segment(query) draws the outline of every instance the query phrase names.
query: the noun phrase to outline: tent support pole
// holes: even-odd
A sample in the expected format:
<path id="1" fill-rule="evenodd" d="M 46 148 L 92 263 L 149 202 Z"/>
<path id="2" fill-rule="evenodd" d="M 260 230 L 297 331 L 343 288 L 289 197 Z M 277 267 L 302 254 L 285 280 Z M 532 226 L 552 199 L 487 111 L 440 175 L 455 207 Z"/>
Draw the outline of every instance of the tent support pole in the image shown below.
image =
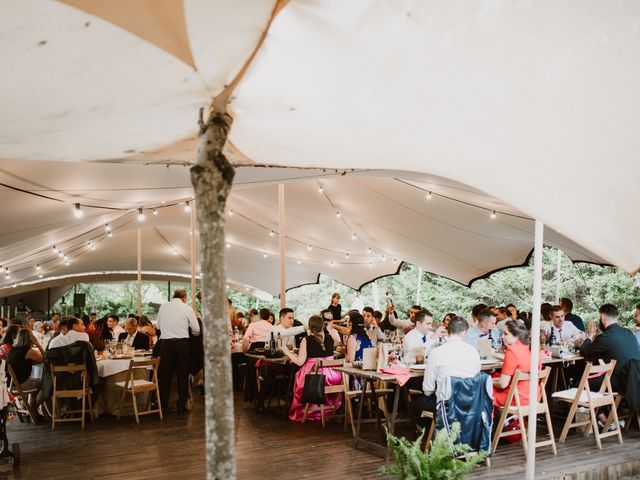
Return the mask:
<path id="1" fill-rule="evenodd" d="M 279 256 L 280 278 L 280 298 L 281 308 L 286 308 L 286 241 L 285 218 L 285 197 L 284 184 L 280 183 L 278 187 L 279 223 Z"/>
<path id="2" fill-rule="evenodd" d="M 191 260 L 191 306 L 195 313 L 196 310 L 196 251 L 196 234 L 195 230 L 196 218 L 196 209 L 195 205 L 193 205 L 190 212 L 191 228 L 190 248 Z"/>
<path id="3" fill-rule="evenodd" d="M 537 367 L 539 359 L 540 337 L 540 314 L 542 282 L 542 257 L 544 225 L 540 220 L 536 219 L 535 224 L 534 257 L 533 284 L 533 297 L 532 302 L 533 306 L 531 332 L 531 362 L 529 398 L 529 411 L 533 412 L 537 411 L 538 398 L 537 399 L 538 381 L 538 371 Z M 536 418 L 529 418 L 528 425 L 528 449 L 526 461 L 526 480 L 533 480 L 535 475 L 535 450 L 534 446 L 536 441 Z"/>
<path id="4" fill-rule="evenodd" d="M 561 269 L 561 265 L 562 253 L 558 248 L 557 253 L 557 257 L 556 280 L 556 304 L 560 304 L 560 299 Z"/>
<path id="5" fill-rule="evenodd" d="M 417 286 L 416 295 L 416 303 L 417 305 L 421 305 L 421 286 L 422 274 L 423 272 L 421 267 L 419 267 L 418 272 Z"/>
<path id="6" fill-rule="evenodd" d="M 142 258 L 141 260 L 142 250 L 142 237 L 141 228 L 138 228 L 137 231 L 137 314 L 139 317 L 142 313 L 142 289 L 141 268 Z"/>

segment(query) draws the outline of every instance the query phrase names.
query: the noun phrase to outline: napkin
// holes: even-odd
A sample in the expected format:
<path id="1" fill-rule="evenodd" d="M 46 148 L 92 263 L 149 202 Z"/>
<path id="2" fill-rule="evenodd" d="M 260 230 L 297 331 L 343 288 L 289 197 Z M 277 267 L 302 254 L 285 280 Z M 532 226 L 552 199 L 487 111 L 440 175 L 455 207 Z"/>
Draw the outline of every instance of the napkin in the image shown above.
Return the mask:
<path id="1" fill-rule="evenodd" d="M 393 376 L 396 380 L 399 386 L 402 387 L 410 378 L 409 369 L 399 365 L 395 364 L 388 367 L 381 369 L 379 373 L 387 374 Z"/>

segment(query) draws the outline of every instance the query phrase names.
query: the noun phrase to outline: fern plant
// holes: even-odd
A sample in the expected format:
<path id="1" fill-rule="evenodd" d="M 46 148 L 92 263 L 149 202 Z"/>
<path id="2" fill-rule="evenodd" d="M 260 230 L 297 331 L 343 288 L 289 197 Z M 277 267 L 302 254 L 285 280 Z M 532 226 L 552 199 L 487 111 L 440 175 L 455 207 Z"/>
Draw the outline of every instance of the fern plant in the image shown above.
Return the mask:
<path id="1" fill-rule="evenodd" d="M 388 446 L 393 456 L 394 464 L 381 467 L 381 472 L 390 478 L 400 480 L 456 480 L 461 479 L 479 463 L 486 459 L 486 452 L 470 455 L 471 449 L 468 445 L 455 443 L 460 433 L 460 424 L 456 422 L 452 424 L 450 434 L 445 428 L 437 432 L 429 453 L 423 453 L 422 444 L 425 431 L 423 430 L 418 439 L 413 442 L 387 434 Z M 455 457 L 465 457 L 461 460 Z"/>

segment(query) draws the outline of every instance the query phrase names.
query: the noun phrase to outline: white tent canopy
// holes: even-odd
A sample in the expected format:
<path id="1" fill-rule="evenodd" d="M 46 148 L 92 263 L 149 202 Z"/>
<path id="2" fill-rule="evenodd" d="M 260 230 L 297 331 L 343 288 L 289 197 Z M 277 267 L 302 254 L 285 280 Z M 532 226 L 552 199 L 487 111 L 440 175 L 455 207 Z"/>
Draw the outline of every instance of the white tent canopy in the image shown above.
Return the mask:
<path id="1" fill-rule="evenodd" d="M 338 221 L 316 189 L 323 170 L 249 169 L 240 172 L 228 205 L 252 220 L 229 219 L 229 278 L 274 293 L 277 276 L 274 241 L 255 222 L 276 230 L 276 182 L 287 181 L 288 286 L 314 281 L 320 271 L 356 288 L 372 278 L 394 272 L 402 258 L 464 283 L 498 268 L 523 262 L 531 250 L 533 223 L 517 216 L 542 219 L 550 227 L 545 238 L 577 260 L 612 263 L 632 272 L 640 267 L 640 227 L 630 206 L 637 204 L 639 133 L 640 67 L 635 61 L 640 49 L 640 33 L 634 22 L 635 2 L 620 2 L 614 9 L 592 4 L 537 3 L 473 4 L 461 1 L 367 2 L 290 1 L 276 16 L 263 44 L 231 99 L 235 117 L 228 152 L 235 163 L 375 171 L 320 180 L 359 240 L 351 241 L 349 228 Z M 44 191 L 69 203 L 63 204 L 2 190 L 5 205 L 0 232 L 0 260 L 13 268 L 9 284 L 33 277 L 33 264 L 46 263 L 53 243 L 85 241 L 84 231 L 123 221 L 121 240 L 92 258 L 84 253 L 69 265 L 69 273 L 130 270 L 135 263 L 135 209 L 185 200 L 192 195 L 186 167 L 152 168 L 154 163 L 191 163 L 195 157 L 196 114 L 240 72 L 274 13 L 273 2 L 178 0 L 123 2 L 12 0 L 0 5 L 0 35 L 7 74 L 0 77 L 0 167 L 4 183 L 33 192 Z M 177 207 L 146 223 L 143 269 L 169 273 L 188 272 L 188 253 L 167 257 L 168 244 L 188 245 L 186 220 Z M 126 210 L 88 210 L 80 223 L 69 212 L 74 201 L 87 205 L 109 205 Z M 508 213 L 491 222 L 485 209 Z M 437 193 L 430 204 L 424 203 L 424 191 Z M 306 254 L 305 242 L 324 247 Z M 444 198 L 467 201 L 479 208 Z"/>

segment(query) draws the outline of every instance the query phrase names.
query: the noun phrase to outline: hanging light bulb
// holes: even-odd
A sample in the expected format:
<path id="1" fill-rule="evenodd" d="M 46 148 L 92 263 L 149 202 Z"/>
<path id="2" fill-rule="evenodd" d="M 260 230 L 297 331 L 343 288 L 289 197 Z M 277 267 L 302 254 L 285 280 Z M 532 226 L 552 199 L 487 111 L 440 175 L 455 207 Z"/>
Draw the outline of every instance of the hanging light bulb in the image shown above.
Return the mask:
<path id="1" fill-rule="evenodd" d="M 80 218 L 83 216 L 83 212 L 81 208 L 80 203 L 75 203 L 74 214 L 74 215 L 76 218 Z"/>
<path id="2" fill-rule="evenodd" d="M 105 229 L 107 233 L 110 232 L 111 232 L 111 226 L 109 224 L 105 224 Z"/>
<path id="3" fill-rule="evenodd" d="M 370 260 L 368 263 L 369 268 L 373 267 L 372 266 L 372 262 Z"/>
<path id="4" fill-rule="evenodd" d="M 490 214 L 490 218 L 492 219 L 496 219 L 497 217 L 496 211 L 495 210 Z"/>
<path id="5" fill-rule="evenodd" d="M 263 253 L 263 257 L 266 259 L 268 257 L 268 253 L 266 251 Z"/>
<path id="6" fill-rule="evenodd" d="M 38 276 L 38 278 L 43 278 L 44 274 L 43 276 L 43 273 L 40 273 Z"/>
<path id="7" fill-rule="evenodd" d="M 110 239 L 113 235 L 113 234 L 111 230 L 110 229 L 107 233 L 107 235 Z"/>
<path id="8" fill-rule="evenodd" d="M 227 249 L 231 248 L 231 244 L 230 243 L 226 243 L 226 247 Z"/>
<path id="9" fill-rule="evenodd" d="M 307 245 L 307 250 L 310 251 L 312 250 L 312 246 L 310 245 L 311 244 Z"/>
<path id="10" fill-rule="evenodd" d="M 324 193 L 324 188 L 321 184 L 318 189 L 319 193 Z"/>
<path id="11" fill-rule="evenodd" d="M 232 209 L 230 209 L 228 213 L 230 217 L 231 216 L 234 214 L 234 210 Z"/>
<path id="12" fill-rule="evenodd" d="M 58 250 L 58 255 L 61 259 L 62 258 L 66 255 L 60 250 Z"/>
<path id="13" fill-rule="evenodd" d="M 70 261 L 68 260 L 69 259 L 65 260 L 65 265 L 68 266 L 70 265 Z"/>
<path id="14" fill-rule="evenodd" d="M 96 248 L 95 244 L 92 243 L 94 242 L 88 242 L 88 246 L 91 250 L 95 250 Z"/>
<path id="15" fill-rule="evenodd" d="M 68 255 L 65 254 L 64 257 L 65 262 L 68 261 L 69 257 L 68 259 Z"/>
<path id="16" fill-rule="evenodd" d="M 386 262 L 386 255 L 384 254 L 382 254 L 381 257 L 382 260 Z"/>
<path id="17" fill-rule="evenodd" d="M 340 212 L 341 211 L 337 211 L 336 213 L 336 217 L 340 219 L 342 216 Z"/>
<path id="18" fill-rule="evenodd" d="M 56 245 L 52 246 L 53 253 L 56 254 L 58 253 L 58 250 L 56 246 L 54 246 Z"/>
<path id="19" fill-rule="evenodd" d="M 175 247 L 173 247 L 172 252 L 174 256 L 177 255 L 179 254 L 177 253 L 179 253 L 177 248 Z"/>
<path id="20" fill-rule="evenodd" d="M 356 233 L 354 232 L 351 237 L 352 240 L 356 240 L 358 238 Z"/>
<path id="21" fill-rule="evenodd" d="M 184 208 L 185 212 L 191 212 L 191 206 L 189 201 L 187 201 L 185 202 L 185 206 Z"/>
<path id="22" fill-rule="evenodd" d="M 298 265 L 301 265 L 302 264 L 302 260 L 300 259 L 298 259 L 297 262 Z"/>
<path id="23" fill-rule="evenodd" d="M 5 269 L 5 273 L 8 274 L 10 273 L 10 271 L 9 267 L 6 267 Z"/>
<path id="24" fill-rule="evenodd" d="M 5 274 L 5 278 L 8 279 L 10 279 L 10 273 L 6 272 Z"/>
<path id="25" fill-rule="evenodd" d="M 426 199 L 429 200 L 433 199 L 432 198 L 432 193 L 430 190 L 426 195 Z"/>
<path id="26" fill-rule="evenodd" d="M 269 235 L 272 237 L 274 237 L 275 233 L 273 230 L 271 230 Z"/>
<path id="27" fill-rule="evenodd" d="M 368 254 L 372 253 L 372 249 L 369 245 L 368 247 L 367 249 L 367 253 L 370 253 Z"/>
<path id="28" fill-rule="evenodd" d="M 350 253 L 348 252 L 346 252 L 345 257 L 347 260 L 350 256 Z"/>
<path id="29" fill-rule="evenodd" d="M 330 263 L 330 265 L 332 268 L 335 264 L 334 260 L 330 260 L 329 265 Z"/>
<path id="30" fill-rule="evenodd" d="M 40 264 L 37 264 L 35 267 L 36 271 L 41 271 L 41 267 Z"/>
<path id="31" fill-rule="evenodd" d="M 146 218 L 142 208 L 139 208 L 137 217 L 138 221 L 144 221 L 145 219 Z"/>
<path id="32" fill-rule="evenodd" d="M 395 256 L 393 259 L 394 264 L 396 261 L 397 263 L 397 259 Z"/>
<path id="33" fill-rule="evenodd" d="M 157 208 L 153 208 L 152 213 L 155 216 L 159 215 L 158 214 L 158 212 Z"/>

